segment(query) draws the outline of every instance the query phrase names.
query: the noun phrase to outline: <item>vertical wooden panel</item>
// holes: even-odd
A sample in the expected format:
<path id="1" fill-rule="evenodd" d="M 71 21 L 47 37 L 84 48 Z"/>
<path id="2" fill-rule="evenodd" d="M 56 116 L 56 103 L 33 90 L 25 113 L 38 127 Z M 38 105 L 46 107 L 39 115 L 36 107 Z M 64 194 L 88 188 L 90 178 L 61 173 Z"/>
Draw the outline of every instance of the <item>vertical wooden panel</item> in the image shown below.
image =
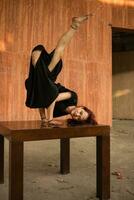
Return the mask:
<path id="1" fill-rule="evenodd" d="M 134 29 L 134 1 L 124 0 L 120 1 L 120 3 L 116 0 L 113 6 L 112 7 L 112 25 L 115 27 L 130 28 Z"/>

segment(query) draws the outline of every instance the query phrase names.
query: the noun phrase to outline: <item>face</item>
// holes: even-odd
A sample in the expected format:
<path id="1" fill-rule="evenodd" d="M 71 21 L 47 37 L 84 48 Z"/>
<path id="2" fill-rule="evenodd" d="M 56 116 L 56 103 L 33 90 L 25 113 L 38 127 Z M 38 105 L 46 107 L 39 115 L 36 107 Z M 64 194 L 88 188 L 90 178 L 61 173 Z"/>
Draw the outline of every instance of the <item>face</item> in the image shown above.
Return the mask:
<path id="1" fill-rule="evenodd" d="M 71 115 L 73 119 L 80 121 L 85 120 L 88 118 L 88 113 L 81 107 L 77 107 L 75 108 L 71 111 Z"/>

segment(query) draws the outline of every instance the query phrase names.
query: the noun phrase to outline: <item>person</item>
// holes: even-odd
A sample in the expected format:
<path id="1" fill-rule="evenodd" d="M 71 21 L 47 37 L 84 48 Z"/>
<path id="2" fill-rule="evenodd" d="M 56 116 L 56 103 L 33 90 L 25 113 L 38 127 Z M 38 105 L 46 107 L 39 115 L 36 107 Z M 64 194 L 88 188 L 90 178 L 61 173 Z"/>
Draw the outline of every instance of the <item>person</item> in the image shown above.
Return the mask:
<path id="1" fill-rule="evenodd" d="M 92 14 L 78 17 L 72 17 L 72 23 L 68 31 L 64 33 L 58 42 L 56 48 L 49 54 L 41 43 L 33 48 L 31 55 L 29 75 L 25 82 L 25 86 L 27 91 L 26 106 L 32 108 L 38 108 L 40 115 L 42 121 L 46 123 L 59 123 L 53 118 L 70 114 L 71 116 L 73 118 L 67 121 L 71 124 L 84 123 L 97 124 L 95 116 L 91 110 L 84 106 L 77 106 L 78 100 L 78 96 L 76 92 L 65 87 L 59 83 L 56 83 L 56 79 L 62 68 L 62 58 L 65 48 L 69 43 L 73 37 L 80 25 L 89 18 Z"/>

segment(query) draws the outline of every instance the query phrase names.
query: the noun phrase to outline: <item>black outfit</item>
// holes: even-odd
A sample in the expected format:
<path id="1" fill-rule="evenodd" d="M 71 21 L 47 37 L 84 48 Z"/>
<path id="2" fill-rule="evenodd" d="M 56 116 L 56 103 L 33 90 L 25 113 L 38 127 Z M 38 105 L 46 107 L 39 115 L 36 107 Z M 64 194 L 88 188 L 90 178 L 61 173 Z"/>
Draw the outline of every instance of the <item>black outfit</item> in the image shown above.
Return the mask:
<path id="1" fill-rule="evenodd" d="M 78 99 L 77 94 L 73 91 L 67 88 L 66 88 L 59 83 L 55 84 L 56 79 L 62 68 L 62 60 L 59 61 L 55 67 L 51 72 L 49 71 L 48 66 L 50 64 L 52 57 L 54 53 L 54 50 L 49 54 L 42 45 L 37 45 L 32 51 L 38 50 L 42 51 L 37 61 L 35 66 L 34 67 L 32 63 L 32 59 L 31 57 L 30 64 L 29 75 L 25 82 L 25 86 L 27 91 L 26 104 L 27 107 L 34 108 L 46 108 L 55 100 L 59 93 L 64 92 L 71 92 L 71 98 L 62 101 L 56 102 L 53 116 L 56 117 L 68 114 L 65 111 L 66 107 L 73 105 L 77 105 L 77 101 Z"/>

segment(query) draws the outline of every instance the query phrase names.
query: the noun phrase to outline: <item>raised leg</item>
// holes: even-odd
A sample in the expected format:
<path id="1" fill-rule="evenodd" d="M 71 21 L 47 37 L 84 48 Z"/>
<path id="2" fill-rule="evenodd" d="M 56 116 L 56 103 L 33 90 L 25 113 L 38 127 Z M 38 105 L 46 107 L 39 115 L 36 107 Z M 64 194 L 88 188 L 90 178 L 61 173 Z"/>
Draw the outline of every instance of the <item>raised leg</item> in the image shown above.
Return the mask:
<path id="1" fill-rule="evenodd" d="M 4 137 L 0 135 L 0 184 L 4 183 Z"/>
<path id="2" fill-rule="evenodd" d="M 70 139 L 66 138 L 64 139 L 60 139 L 60 170 L 61 174 L 65 174 L 70 173 Z"/>
<path id="3" fill-rule="evenodd" d="M 82 22 L 88 19 L 89 16 L 92 16 L 90 15 L 84 15 L 86 16 L 77 17 L 73 18 L 71 28 L 70 26 L 69 30 L 64 33 L 59 40 L 56 46 L 54 54 L 52 59 L 48 67 L 51 72 L 62 57 L 65 49 L 70 42 L 74 35 L 74 34 L 79 27 Z"/>
<path id="4" fill-rule="evenodd" d="M 101 200 L 106 200 L 110 199 L 110 135 L 106 135 L 108 136 L 97 136 L 97 145 L 96 143 L 97 149 L 96 148 L 97 156 L 97 182 L 96 180 L 97 186 L 97 197 Z"/>
<path id="5" fill-rule="evenodd" d="M 19 142 L 9 141 L 9 200 L 23 200 L 23 142 Z"/>

